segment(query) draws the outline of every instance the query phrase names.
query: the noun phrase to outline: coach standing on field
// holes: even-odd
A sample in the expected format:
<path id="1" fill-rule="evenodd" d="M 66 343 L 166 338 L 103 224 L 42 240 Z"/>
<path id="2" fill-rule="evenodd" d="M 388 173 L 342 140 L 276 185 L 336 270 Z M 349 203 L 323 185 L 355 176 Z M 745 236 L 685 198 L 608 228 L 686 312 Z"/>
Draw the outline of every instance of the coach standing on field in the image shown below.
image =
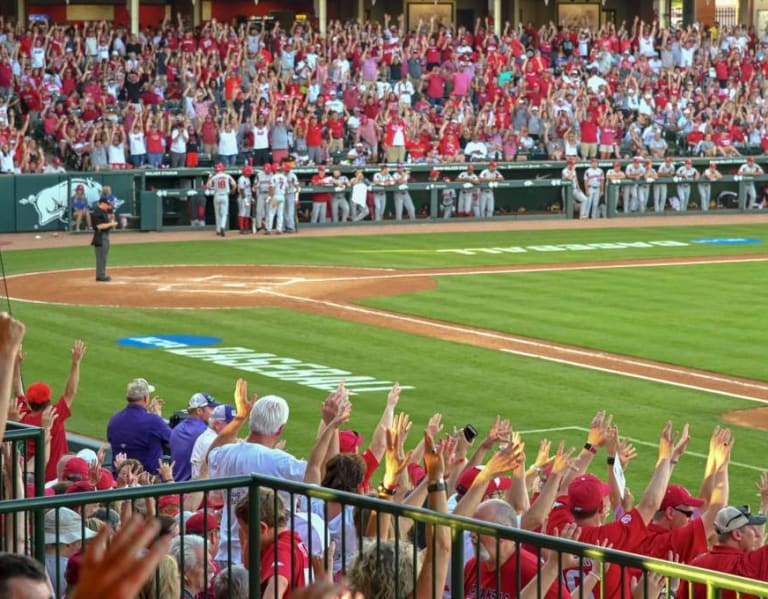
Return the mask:
<path id="1" fill-rule="evenodd" d="M 96 281 L 101 282 L 107 282 L 112 279 L 106 273 L 107 260 L 110 244 L 110 231 L 117 226 L 113 209 L 107 197 L 101 196 L 93 213 L 92 220 L 94 231 L 93 238 L 90 244 L 94 246 L 96 261 Z"/>

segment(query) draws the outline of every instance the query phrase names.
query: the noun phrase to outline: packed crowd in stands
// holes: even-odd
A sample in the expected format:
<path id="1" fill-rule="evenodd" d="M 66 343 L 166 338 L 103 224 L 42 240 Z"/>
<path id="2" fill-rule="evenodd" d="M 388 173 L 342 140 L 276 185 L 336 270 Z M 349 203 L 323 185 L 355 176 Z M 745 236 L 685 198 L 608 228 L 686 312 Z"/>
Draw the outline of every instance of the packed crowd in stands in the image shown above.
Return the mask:
<path id="1" fill-rule="evenodd" d="M 197 28 L 171 19 L 133 34 L 108 22 L 0 24 L 0 173 L 197 166 L 202 156 L 230 165 L 278 163 L 289 156 L 299 164 L 405 162 L 434 164 L 469 161 L 647 156 L 698 155 L 716 158 L 768 151 L 764 104 L 768 81 L 768 35 L 743 25 L 667 27 L 639 20 L 605 25 L 598 30 L 548 24 L 515 27 L 505 22 L 500 36 L 494 35 L 491 20 L 478 20 L 473 31 L 432 20 L 412 23 L 386 15 L 383 22 L 330 22 L 323 37 L 306 22 L 297 22 L 288 30 L 258 17 L 240 25 L 210 21 Z"/>
<path id="2" fill-rule="evenodd" d="M 125 407 L 112 416 L 105 430 L 114 460 L 107 465 L 103 451 L 69 452 L 65 423 L 76 407 L 81 365 L 87 352 L 82 341 L 73 343 L 69 375 L 58 401 L 47 382 L 22 383 L 24 325 L 3 313 L 0 317 L 0 434 L 9 420 L 40 426 L 45 430 L 46 494 L 66 495 L 114 488 L 145 487 L 157 489 L 158 499 L 75 505 L 45 513 L 45 565 L 25 556 L 28 520 L 6 516 L 1 522 L 6 553 L 0 553 L 0 597 L 91 599 L 95 597 L 233 598 L 450 597 L 451 530 L 445 526 L 432 527 L 339 503 L 259 489 L 259 523 L 253 523 L 247 488 L 218 493 L 167 494 L 173 481 L 202 480 L 255 473 L 428 509 L 642 555 L 768 581 L 768 545 L 763 543 L 768 506 L 768 473 L 758 479 L 759 512 L 729 505 L 729 466 L 734 439 L 730 430 L 717 427 L 712 433 L 701 486 L 695 494 L 671 481 L 691 439 L 687 424 L 676 434 L 668 421 L 660 433 L 655 466 L 645 489 L 635 499 L 622 475 L 638 454 L 605 411 L 591 419 L 583 448 L 566 448 L 563 442 L 544 440 L 532 451 L 507 420 L 497 416 L 488 432 L 455 428 L 437 412 L 417 435 L 407 414 L 398 410 L 401 391 L 396 383 L 388 394 L 369 442 L 347 424 L 354 418 L 350 396 L 343 382 L 317 406 L 319 426 L 308 460 L 296 458 L 283 437 L 290 414 L 288 401 L 275 395 L 249 396 L 246 380 L 236 381 L 233 406 L 218 402 L 208 393 L 194 392 L 185 411 L 165 420 L 155 387 L 141 377 L 127 383 Z M 498 596 L 528 598 L 593 596 L 650 599 L 688 595 L 687 583 L 588 559 L 517 545 L 515 541 L 464 533 L 464 596 L 468 598 Z M 24 494 L 25 483 L 6 442 L 2 461 L 5 498 Z M 259 567 L 260 591 L 249 593 L 249 569 Z M 252 542 L 260 543 L 261 565 L 250 564 Z M 709 589 L 694 583 L 691 598 L 704 599 Z M 587 470 L 599 471 L 601 461 L 606 481 Z"/>

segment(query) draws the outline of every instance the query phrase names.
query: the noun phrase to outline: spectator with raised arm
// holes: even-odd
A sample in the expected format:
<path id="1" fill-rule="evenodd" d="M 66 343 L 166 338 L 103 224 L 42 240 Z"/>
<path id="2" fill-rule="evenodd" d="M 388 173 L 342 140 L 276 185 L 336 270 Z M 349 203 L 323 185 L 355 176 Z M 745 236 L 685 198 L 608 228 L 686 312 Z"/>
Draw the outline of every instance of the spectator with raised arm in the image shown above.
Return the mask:
<path id="1" fill-rule="evenodd" d="M 46 463 L 45 480 L 49 481 L 57 478 L 57 465 L 62 456 L 69 452 L 65 427 L 65 422 L 71 415 L 71 407 L 76 397 L 79 385 L 81 362 L 86 350 L 85 344 L 78 339 L 74 344 L 71 351 L 71 364 L 69 373 L 63 393 L 53 408 L 57 416 L 52 426 L 49 458 Z M 27 387 L 21 408 L 22 414 L 22 423 L 34 426 L 41 426 L 44 412 L 51 404 L 52 392 L 50 386 L 43 382 L 35 382 Z M 34 444 L 28 442 L 27 453 L 27 459 L 32 459 L 34 455 Z"/>

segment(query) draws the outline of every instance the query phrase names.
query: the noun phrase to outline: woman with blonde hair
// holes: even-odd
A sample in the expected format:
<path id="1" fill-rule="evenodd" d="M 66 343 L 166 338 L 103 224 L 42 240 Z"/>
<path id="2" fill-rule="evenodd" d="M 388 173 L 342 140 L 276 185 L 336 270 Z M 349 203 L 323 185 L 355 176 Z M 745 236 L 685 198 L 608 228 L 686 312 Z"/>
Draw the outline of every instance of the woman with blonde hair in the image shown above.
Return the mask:
<path id="1" fill-rule="evenodd" d="M 145 583 L 137 597 L 139 599 L 176 598 L 180 596 L 179 570 L 176 560 L 170 555 L 165 555 L 160 561 L 154 574 Z"/>

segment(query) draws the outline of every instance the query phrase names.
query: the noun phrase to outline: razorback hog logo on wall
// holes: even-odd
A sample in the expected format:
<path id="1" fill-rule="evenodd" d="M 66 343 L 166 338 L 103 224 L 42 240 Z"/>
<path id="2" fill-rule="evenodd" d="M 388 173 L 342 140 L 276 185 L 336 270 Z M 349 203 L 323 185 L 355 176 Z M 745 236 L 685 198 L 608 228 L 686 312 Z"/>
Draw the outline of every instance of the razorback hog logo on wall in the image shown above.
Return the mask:
<path id="1" fill-rule="evenodd" d="M 38 219 L 36 227 L 43 227 L 57 220 L 63 223 L 67 223 L 69 214 L 68 205 L 70 196 L 81 183 L 85 189 L 85 194 L 90 206 L 95 206 L 102 192 L 102 184 L 89 178 L 73 178 L 68 182 L 62 181 L 55 185 L 43 189 L 35 194 L 31 194 L 27 197 L 19 200 L 19 205 L 32 205 L 37 213 Z M 125 202 L 120 200 L 115 200 L 115 210 Z"/>

